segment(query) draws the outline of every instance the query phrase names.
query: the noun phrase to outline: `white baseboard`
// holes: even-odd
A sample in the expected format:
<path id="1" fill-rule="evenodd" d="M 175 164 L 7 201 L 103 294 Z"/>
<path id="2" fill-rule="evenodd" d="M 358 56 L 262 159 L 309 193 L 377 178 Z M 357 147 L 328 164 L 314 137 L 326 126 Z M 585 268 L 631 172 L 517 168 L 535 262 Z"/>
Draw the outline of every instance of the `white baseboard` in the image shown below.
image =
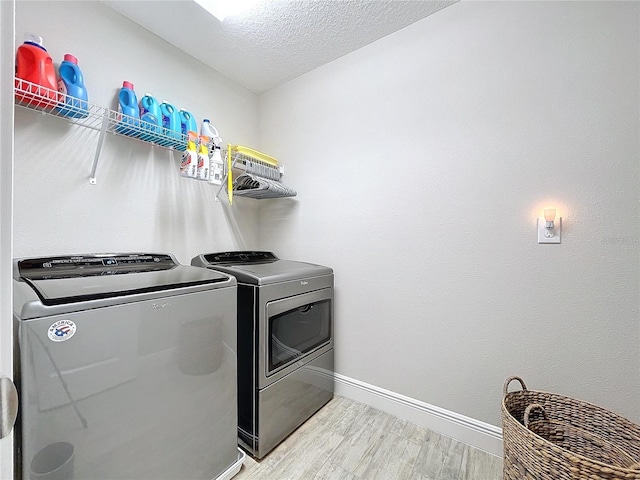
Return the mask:
<path id="1" fill-rule="evenodd" d="M 362 403 L 434 431 L 497 456 L 503 456 L 502 429 L 498 427 L 406 396 L 335 373 L 335 393 Z"/>

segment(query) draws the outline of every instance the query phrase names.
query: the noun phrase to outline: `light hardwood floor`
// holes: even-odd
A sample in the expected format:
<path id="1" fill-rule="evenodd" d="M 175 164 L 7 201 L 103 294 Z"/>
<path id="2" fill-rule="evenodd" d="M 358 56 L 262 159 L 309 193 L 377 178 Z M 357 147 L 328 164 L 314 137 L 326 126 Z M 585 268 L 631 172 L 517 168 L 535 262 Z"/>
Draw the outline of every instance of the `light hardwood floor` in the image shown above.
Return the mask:
<path id="1" fill-rule="evenodd" d="M 259 462 L 247 456 L 241 471 L 234 480 L 411 480 L 500 480 L 502 476 L 502 460 L 497 457 L 352 400 L 337 396 Z"/>

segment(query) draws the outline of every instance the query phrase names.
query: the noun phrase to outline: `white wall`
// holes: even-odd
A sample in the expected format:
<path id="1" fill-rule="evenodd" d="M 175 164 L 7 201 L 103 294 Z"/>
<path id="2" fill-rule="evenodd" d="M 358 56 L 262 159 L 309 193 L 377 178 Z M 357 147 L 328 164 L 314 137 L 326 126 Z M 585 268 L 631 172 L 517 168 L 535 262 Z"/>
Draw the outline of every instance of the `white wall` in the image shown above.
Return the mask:
<path id="1" fill-rule="evenodd" d="M 296 200 L 263 202 L 259 235 L 261 246 L 284 256 L 333 266 L 336 274 L 336 369 L 339 373 L 498 426 L 502 383 L 511 373 L 523 376 L 531 388 L 560 392 L 604 406 L 640 422 L 639 213 L 640 5 L 636 2 L 469 2 L 465 1 L 260 96 L 260 147 L 282 161 L 287 170 L 284 180 L 300 192 Z M 537 245 L 535 219 L 545 206 L 556 206 L 563 219 L 562 245 Z"/>
<path id="2" fill-rule="evenodd" d="M 0 64 L 0 156 L 1 160 L 0 165 L 0 333 L 0 377 L 7 377 L 13 379 L 13 346 L 12 323 L 12 220 L 13 168 L 13 126 L 14 122 L 13 105 L 14 99 L 12 86 L 14 70 L 12 63 L 3 60 Z M 11 58 L 14 51 L 14 1 L 2 1 L 0 5 L 0 59 Z M 13 433 L 0 440 L 0 479 L 13 478 Z"/>
<path id="3" fill-rule="evenodd" d="M 130 139 L 108 136 L 99 162 L 97 186 L 88 183 L 97 133 L 71 128 L 63 121 L 20 110 L 16 112 L 14 256 L 77 252 L 151 250 L 174 252 L 183 263 L 201 251 L 262 247 L 288 257 L 330 265 L 336 270 L 337 371 L 344 375 L 497 425 L 502 381 L 512 373 L 523 375 L 531 387 L 558 391 L 598 403 L 640 422 L 639 219 L 639 5 L 634 2 L 462 2 L 341 59 L 258 98 L 97 2 L 18 2 L 16 9 L 17 44 L 26 30 L 40 34 L 57 64 L 66 52 L 78 56 L 93 103 L 111 104 L 123 79 L 133 82 L 139 95 L 147 91 L 212 119 L 227 142 L 254 145 L 281 160 L 286 168 L 285 182 L 298 190 L 296 199 L 257 201 L 237 199 L 232 209 L 214 201 L 215 189 L 177 176 L 178 158 Z M 563 245 L 536 245 L 534 219 L 545 205 L 556 205 L 564 220 Z"/>
<path id="4" fill-rule="evenodd" d="M 19 109 L 16 114 L 15 183 L 15 257 L 85 252 L 142 251 L 172 252 L 184 263 L 200 252 L 257 247 L 256 202 L 239 199 L 231 209 L 224 201 L 216 203 L 214 199 L 217 188 L 178 176 L 179 153 L 171 157 L 167 150 L 126 138 L 107 135 L 97 170 L 97 186 L 89 185 L 89 179 L 98 136 L 96 131 L 71 127 L 66 121 Z M 257 133 L 257 99 L 255 95 L 123 17 L 99 2 L 44 2 L 18 1 L 16 9 L 16 44 L 21 45 L 25 31 L 44 36 L 44 43 L 57 66 L 67 52 L 78 57 L 91 102 L 115 108 L 116 95 L 124 79 L 133 82 L 139 98 L 147 92 L 191 111 L 199 121 L 209 117 L 227 142 L 255 145 Z"/>

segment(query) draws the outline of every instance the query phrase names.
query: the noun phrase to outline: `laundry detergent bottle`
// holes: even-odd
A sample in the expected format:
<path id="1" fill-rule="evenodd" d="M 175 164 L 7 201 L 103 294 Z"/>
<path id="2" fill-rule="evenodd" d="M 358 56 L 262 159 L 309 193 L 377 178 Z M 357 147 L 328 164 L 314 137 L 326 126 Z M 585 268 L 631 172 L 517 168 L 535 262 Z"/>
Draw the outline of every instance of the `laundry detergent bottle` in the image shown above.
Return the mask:
<path id="1" fill-rule="evenodd" d="M 219 143 L 220 138 L 217 129 L 211 124 L 209 119 L 203 119 L 201 126 L 201 135 L 209 136 L 211 143 Z"/>
<path id="2" fill-rule="evenodd" d="M 148 93 L 147 93 L 140 99 L 139 107 L 141 122 L 141 128 L 144 132 L 139 137 L 144 140 L 156 142 L 159 141 L 162 130 L 162 116 L 159 103 L 155 97 Z"/>
<path id="3" fill-rule="evenodd" d="M 166 101 L 163 101 L 160 106 L 162 117 L 163 134 L 165 137 L 160 143 L 165 146 L 172 146 L 178 148 L 182 142 L 179 141 L 181 137 L 181 125 L 179 112 L 176 107 Z"/>
<path id="4" fill-rule="evenodd" d="M 181 133 L 185 139 L 189 131 L 196 132 L 197 134 L 197 124 L 195 118 L 191 113 L 184 109 L 180 109 L 179 113 L 181 125 Z"/>
<path id="5" fill-rule="evenodd" d="M 52 59 L 43 45 L 43 38 L 33 34 L 26 34 L 24 43 L 17 49 L 16 60 L 15 84 L 16 90 L 16 99 L 20 102 L 36 107 L 51 108 L 57 106 L 59 97 L 55 70 Z"/>
<path id="6" fill-rule="evenodd" d="M 126 135 L 133 136 L 137 136 L 139 133 L 139 120 L 140 116 L 138 106 L 137 98 L 134 89 L 134 85 L 128 81 L 124 81 L 123 86 L 120 90 L 118 96 L 118 101 L 119 121 L 116 127 L 116 132 Z"/>
<path id="7" fill-rule="evenodd" d="M 62 105 L 58 107 L 58 113 L 64 116 L 78 118 L 84 118 L 88 116 L 88 94 L 84 84 L 83 75 L 78 65 L 78 59 L 74 56 L 70 54 L 65 54 L 64 59 L 59 68 L 60 79 L 58 83 L 58 91 L 63 95 L 60 100 Z"/>

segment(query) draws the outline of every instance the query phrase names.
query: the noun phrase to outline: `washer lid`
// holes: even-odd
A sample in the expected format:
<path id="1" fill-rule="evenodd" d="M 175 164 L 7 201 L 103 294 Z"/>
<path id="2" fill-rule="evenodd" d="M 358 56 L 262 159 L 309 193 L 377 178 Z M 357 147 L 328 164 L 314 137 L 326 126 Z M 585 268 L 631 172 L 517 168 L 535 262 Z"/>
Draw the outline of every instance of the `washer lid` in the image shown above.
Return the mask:
<path id="1" fill-rule="evenodd" d="M 249 251 L 241 252 L 224 252 L 204 254 L 192 259 L 192 265 L 203 266 L 233 275 L 239 282 L 260 285 L 333 274 L 333 270 L 328 267 L 299 261 L 281 260 L 271 252 Z"/>
<path id="2" fill-rule="evenodd" d="M 179 264 L 173 256 L 165 254 L 150 254 L 136 253 L 130 254 L 81 255 L 32 258 L 15 260 L 15 277 L 31 286 L 44 305 L 56 305 L 156 291 L 222 282 L 229 278 L 222 274 Z"/>

